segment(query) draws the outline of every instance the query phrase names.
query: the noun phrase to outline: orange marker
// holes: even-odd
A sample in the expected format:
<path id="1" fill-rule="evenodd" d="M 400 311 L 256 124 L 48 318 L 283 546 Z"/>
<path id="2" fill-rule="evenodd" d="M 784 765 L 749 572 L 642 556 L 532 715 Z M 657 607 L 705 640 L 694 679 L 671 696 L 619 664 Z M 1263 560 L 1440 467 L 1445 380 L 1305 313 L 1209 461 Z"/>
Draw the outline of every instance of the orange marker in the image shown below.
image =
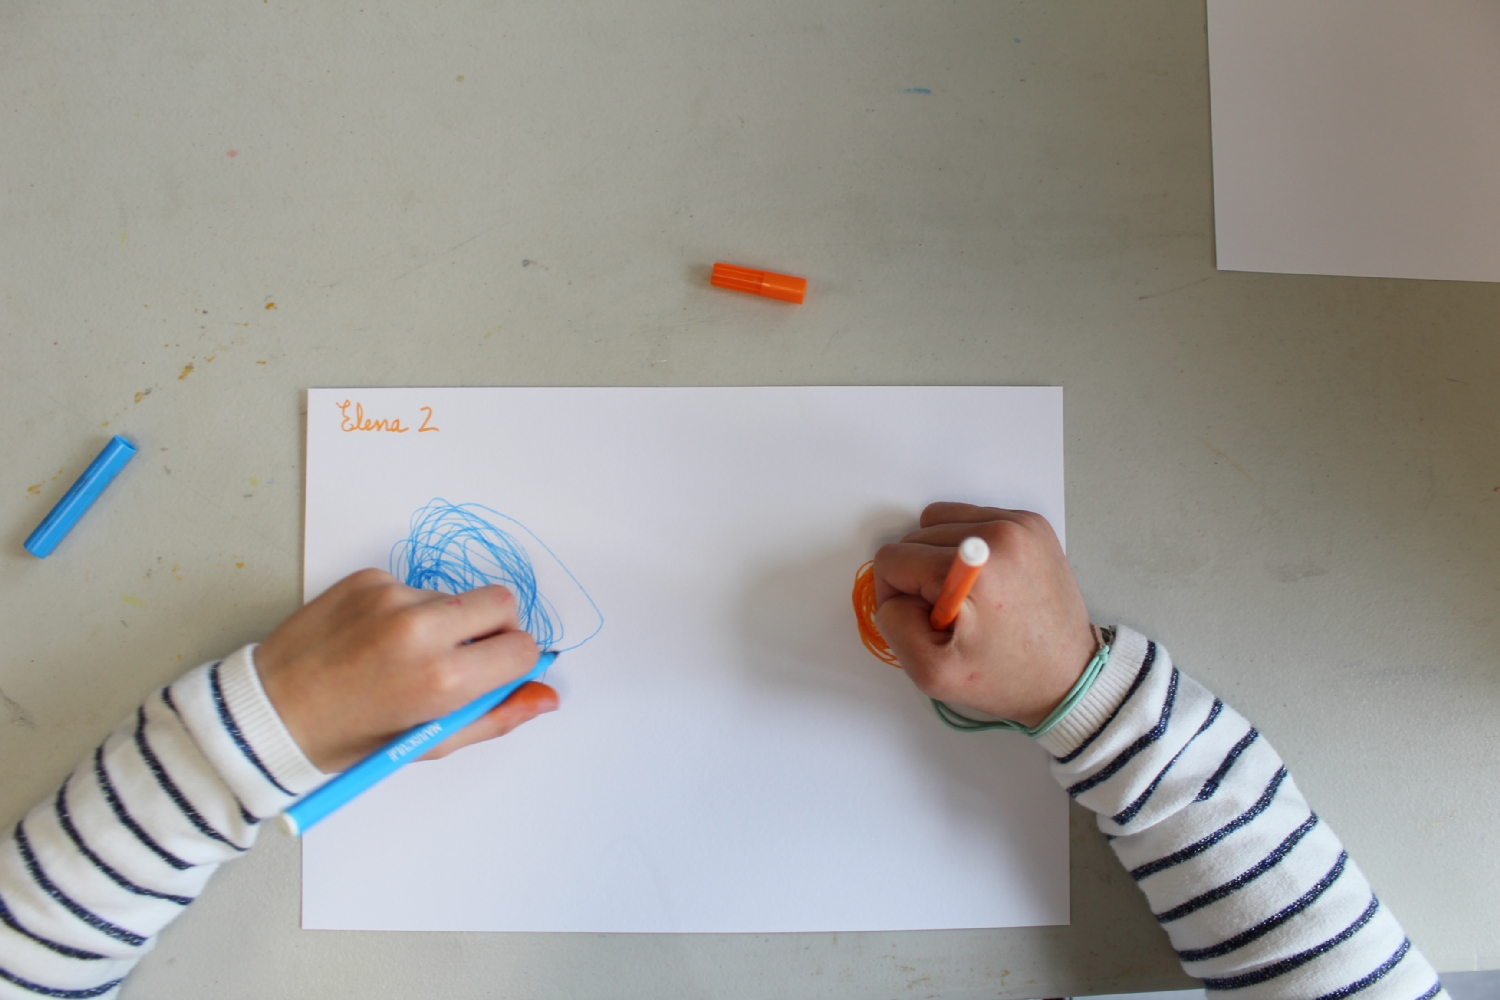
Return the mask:
<path id="1" fill-rule="evenodd" d="M 930 625 L 935 630 L 948 630 L 957 618 L 959 608 L 967 598 L 989 557 L 989 549 L 984 540 L 976 536 L 971 536 L 962 542 L 948 572 L 938 599 L 930 615 Z"/>
<path id="2" fill-rule="evenodd" d="M 716 261 L 712 269 L 711 282 L 713 286 L 741 291 L 798 304 L 803 303 L 807 284 L 807 279 L 774 272 L 745 268 Z"/>

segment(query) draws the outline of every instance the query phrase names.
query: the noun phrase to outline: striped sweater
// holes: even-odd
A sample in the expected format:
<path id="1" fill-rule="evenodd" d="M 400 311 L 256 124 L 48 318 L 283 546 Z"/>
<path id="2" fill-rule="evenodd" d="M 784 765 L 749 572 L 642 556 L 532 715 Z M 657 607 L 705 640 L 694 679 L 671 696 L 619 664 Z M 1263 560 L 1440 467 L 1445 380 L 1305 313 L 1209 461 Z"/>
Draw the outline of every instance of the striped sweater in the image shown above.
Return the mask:
<path id="1" fill-rule="evenodd" d="M 262 819 L 274 816 L 327 777 L 306 759 L 263 693 L 249 646 L 222 661 L 196 668 L 152 696 L 75 769 L 55 795 L 29 811 L 0 846 L 0 998 L 85 998 L 114 996 L 121 980 L 150 948 L 156 934 L 193 900 L 221 862 L 240 856 L 253 845 Z"/>
<path id="2" fill-rule="evenodd" d="M 1417 951 L 1326 824 L 1308 806 L 1275 750 L 1243 717 L 1173 666 L 1166 649 L 1123 627 L 1117 631 L 1110 657 L 1085 699 L 1039 741 L 1053 757 L 1052 771 L 1071 797 L 1094 812 L 1115 853 L 1144 893 L 1188 973 L 1202 979 L 1207 992 L 1251 1000 L 1286 998 L 1413 1000 L 1446 996 L 1432 967 Z"/>
<path id="3" fill-rule="evenodd" d="M 1329 829 L 1309 809 L 1275 752 L 1243 718 L 1173 667 L 1165 650 L 1129 630 L 1119 629 L 1108 662 L 1084 699 L 1040 742 L 1054 757 L 1053 771 L 1072 797 L 1095 811 L 1118 856 L 1145 892 L 1189 972 L 1203 978 L 1209 990 L 1246 998 L 1427 998 L 1445 996 L 1432 969 L 1411 945 Z M 197 668 L 151 697 L 72 773 L 57 794 L 28 812 L 0 847 L 0 999 L 110 997 L 159 932 L 199 893 L 218 864 L 248 851 L 262 822 L 326 779 L 299 750 L 264 693 L 248 646 L 223 661 Z"/>

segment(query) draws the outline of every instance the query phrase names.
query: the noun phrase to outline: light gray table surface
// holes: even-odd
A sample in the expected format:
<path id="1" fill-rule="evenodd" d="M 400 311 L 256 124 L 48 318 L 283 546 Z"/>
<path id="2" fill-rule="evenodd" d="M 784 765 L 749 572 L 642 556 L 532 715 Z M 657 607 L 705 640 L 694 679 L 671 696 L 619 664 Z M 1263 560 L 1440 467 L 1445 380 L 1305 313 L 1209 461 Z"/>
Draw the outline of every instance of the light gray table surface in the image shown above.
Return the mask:
<path id="1" fill-rule="evenodd" d="M 1066 387 L 1069 551 L 1097 620 L 1126 622 L 1166 643 L 1179 663 L 1259 724 L 1421 948 L 1446 971 L 1500 966 L 1500 677 L 1500 289 L 1494 285 L 1216 272 L 1204 15 L 1202 3 L 952 2 L 333 3 L 10 0 L 0 5 L 0 525 L 0 811 L 9 822 L 38 800 L 155 684 L 262 635 L 300 601 L 304 390 L 321 385 L 1059 384 Z M 1074 810 L 1071 927 L 953 932 L 682 937 L 301 932 L 297 847 L 272 831 L 169 930 L 123 991 L 127 998 L 249 997 L 740 998 L 1014 997 L 1186 987 L 1164 936 L 1085 814 Z M 20 543 L 113 432 L 137 440 L 142 453 L 53 557 L 36 561 Z M 707 266 L 721 259 L 809 276 L 808 303 L 794 307 L 710 289 Z"/>

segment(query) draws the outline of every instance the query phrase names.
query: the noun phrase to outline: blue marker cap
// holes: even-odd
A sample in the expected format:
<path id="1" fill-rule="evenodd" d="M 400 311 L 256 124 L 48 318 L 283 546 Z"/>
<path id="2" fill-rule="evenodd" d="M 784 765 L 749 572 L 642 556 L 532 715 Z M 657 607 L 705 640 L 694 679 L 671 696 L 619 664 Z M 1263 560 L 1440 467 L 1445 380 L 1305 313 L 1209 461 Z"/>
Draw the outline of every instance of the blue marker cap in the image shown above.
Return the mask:
<path id="1" fill-rule="evenodd" d="M 44 558 L 50 554 L 112 480 L 136 453 L 137 448 L 121 436 L 115 436 L 76 481 L 43 521 L 24 543 L 25 549 L 38 558 Z"/>

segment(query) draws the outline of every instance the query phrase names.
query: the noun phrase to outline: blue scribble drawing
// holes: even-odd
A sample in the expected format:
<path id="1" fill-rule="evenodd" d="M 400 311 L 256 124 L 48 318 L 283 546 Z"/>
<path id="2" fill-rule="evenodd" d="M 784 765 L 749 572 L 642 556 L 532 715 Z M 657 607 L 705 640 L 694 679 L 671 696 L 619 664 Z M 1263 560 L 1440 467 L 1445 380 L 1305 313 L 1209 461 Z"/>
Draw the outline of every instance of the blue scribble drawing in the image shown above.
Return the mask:
<path id="1" fill-rule="evenodd" d="M 391 548 L 391 573 L 410 587 L 454 593 L 494 584 L 504 585 L 516 596 L 520 627 L 532 635 L 541 649 L 561 652 L 578 647 L 598 633 L 604 623 L 601 612 L 574 575 L 540 539 L 517 520 L 478 504 L 454 504 L 437 497 L 412 514 L 409 536 Z"/>

